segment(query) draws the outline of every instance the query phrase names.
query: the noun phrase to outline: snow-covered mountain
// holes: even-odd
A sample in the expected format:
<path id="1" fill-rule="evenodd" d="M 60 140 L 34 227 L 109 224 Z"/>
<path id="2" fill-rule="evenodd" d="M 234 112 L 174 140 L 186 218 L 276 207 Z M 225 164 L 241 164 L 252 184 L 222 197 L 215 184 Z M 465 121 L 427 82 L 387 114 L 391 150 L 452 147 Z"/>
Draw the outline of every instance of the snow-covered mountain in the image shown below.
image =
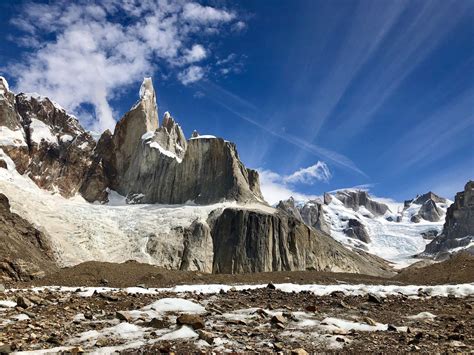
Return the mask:
<path id="1" fill-rule="evenodd" d="M 357 249 L 364 250 L 394 263 L 395 267 L 403 267 L 417 261 L 414 256 L 424 251 L 427 244 L 442 231 L 447 209 L 452 201 L 442 198 L 431 192 L 418 196 L 411 200 L 400 203 L 387 199 L 379 198 L 370 196 L 367 191 L 352 189 L 348 189 L 325 194 L 322 199 L 307 201 L 284 200 L 277 206 L 300 219 L 310 226 L 328 233 L 335 239 L 352 250 Z"/>
<path id="2" fill-rule="evenodd" d="M 195 132 L 189 140 L 169 113 L 165 113 L 160 125 L 155 92 L 150 78 L 143 81 L 138 102 L 119 120 L 113 133 L 106 130 L 98 140 L 81 127 L 77 119 L 51 100 L 38 95 L 16 94 L 10 91 L 5 79 L 0 78 L 0 197 L 6 202 L 0 217 L 14 221 L 14 214 L 30 225 L 24 232 L 23 239 L 37 254 L 42 252 L 35 242 L 39 234 L 43 235 L 57 265 L 68 266 L 91 260 L 121 262 L 132 259 L 172 269 L 233 273 L 289 270 L 315 270 L 340 271 L 380 275 L 391 273 L 385 262 L 362 251 L 350 251 L 328 235 L 320 232 L 268 205 L 261 196 L 258 172 L 244 166 L 233 143 L 210 135 L 200 136 Z M 0 263 L 0 274 L 12 275 L 6 268 L 16 262 L 10 258 L 31 259 L 27 247 L 22 247 L 25 255 L 0 250 L 0 260 L 6 258 L 6 263 Z M 13 275 L 34 275 L 24 270 Z"/>

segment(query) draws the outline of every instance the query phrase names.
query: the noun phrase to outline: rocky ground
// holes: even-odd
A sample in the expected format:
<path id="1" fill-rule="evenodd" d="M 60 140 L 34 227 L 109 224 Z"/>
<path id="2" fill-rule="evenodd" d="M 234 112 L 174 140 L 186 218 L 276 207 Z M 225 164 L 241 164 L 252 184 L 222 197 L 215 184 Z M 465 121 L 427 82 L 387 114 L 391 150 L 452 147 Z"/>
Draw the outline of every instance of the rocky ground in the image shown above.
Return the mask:
<path id="1" fill-rule="evenodd" d="M 417 279 L 403 272 L 394 279 L 381 279 L 360 275 L 311 272 L 287 273 L 268 273 L 245 275 L 211 275 L 166 271 L 147 265 L 135 263 L 113 264 L 87 263 L 55 273 L 33 283 L 8 285 L 6 290 L 0 290 L 0 353 L 15 351 L 32 351 L 36 353 L 42 349 L 57 352 L 135 353 L 244 352 L 256 353 L 275 352 L 304 354 L 314 352 L 348 352 L 352 353 L 375 352 L 388 353 L 414 351 L 429 353 L 474 352 L 474 271 L 472 257 L 461 255 L 444 263 L 412 270 Z M 441 275 L 450 274 L 449 284 L 456 286 L 431 285 L 442 283 Z M 40 284 L 64 286 L 36 286 Z"/>
<path id="2" fill-rule="evenodd" d="M 24 291 L 8 291 L 2 296 L 0 352 L 48 349 L 77 353 L 83 351 L 135 353 L 233 351 L 298 353 L 327 351 L 368 352 L 394 352 L 417 351 L 429 353 L 436 352 L 469 352 L 474 350 L 473 310 L 474 300 L 472 295 L 465 297 L 429 297 L 429 288 L 409 296 L 401 294 L 387 297 L 369 293 L 356 296 L 337 291 L 321 296 L 305 291 L 291 293 L 275 289 L 271 284 L 261 289 L 232 289 L 211 294 L 163 292 L 147 294 L 147 290 L 138 288 L 93 293 L 93 289 Z"/>

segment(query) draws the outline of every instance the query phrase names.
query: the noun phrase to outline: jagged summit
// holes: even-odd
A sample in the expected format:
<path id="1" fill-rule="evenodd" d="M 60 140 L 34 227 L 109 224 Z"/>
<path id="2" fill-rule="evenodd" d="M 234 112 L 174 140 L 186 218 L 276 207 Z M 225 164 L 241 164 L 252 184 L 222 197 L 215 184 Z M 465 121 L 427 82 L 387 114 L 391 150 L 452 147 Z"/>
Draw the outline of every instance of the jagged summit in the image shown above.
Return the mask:
<path id="1" fill-rule="evenodd" d="M 57 191 L 68 198 L 78 192 L 89 201 L 107 202 L 109 191 L 113 190 L 124 196 L 132 203 L 157 203 L 176 204 L 191 201 L 201 204 L 206 204 L 226 200 L 242 202 L 249 201 L 263 201 L 257 172 L 243 166 L 238 156 L 235 145 L 222 139 L 202 140 L 186 140 L 182 129 L 168 111 L 164 114 L 161 126 L 159 125 L 156 95 L 151 78 L 145 78 L 140 88 L 139 100 L 117 123 L 113 133 L 105 131 L 96 144 L 92 136 L 81 127 L 77 119 L 51 100 L 40 95 L 16 94 L 9 91 L 7 80 L 1 79 L 0 122 L 0 147 L 12 158 L 20 172 L 29 174 L 34 181 L 44 188 Z"/>

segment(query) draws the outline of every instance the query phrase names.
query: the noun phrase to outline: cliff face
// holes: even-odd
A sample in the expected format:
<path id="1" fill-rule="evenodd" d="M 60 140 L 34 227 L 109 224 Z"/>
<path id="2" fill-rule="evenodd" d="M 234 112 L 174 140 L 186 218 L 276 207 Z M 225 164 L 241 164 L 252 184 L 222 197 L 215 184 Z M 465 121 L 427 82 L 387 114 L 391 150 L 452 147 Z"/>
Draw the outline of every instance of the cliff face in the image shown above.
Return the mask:
<path id="1" fill-rule="evenodd" d="M 261 211 L 243 210 L 226 208 L 217 219 L 212 229 L 214 245 L 214 254 L 213 271 L 217 273 L 234 273 L 280 271 L 306 270 L 363 273 L 374 275 L 387 275 L 389 267 L 378 258 L 362 252 L 358 253 L 350 251 L 337 242 L 328 235 L 310 228 L 293 217 L 281 212 L 265 213 Z"/>
<path id="2" fill-rule="evenodd" d="M 474 181 L 469 181 L 465 186 L 464 191 L 460 192 L 456 194 L 454 203 L 447 210 L 445 223 L 441 234 L 435 238 L 427 245 L 424 253 L 434 255 L 441 257 L 443 253 L 448 252 L 456 248 L 463 247 L 468 247 L 474 240 Z M 474 245 L 467 249 L 474 254 Z"/>
<path id="3" fill-rule="evenodd" d="M 26 281 L 43 277 L 47 271 L 55 271 L 57 268 L 54 263 L 53 254 L 50 243 L 44 233 L 35 228 L 27 221 L 16 214 L 11 212 L 8 198 L 4 195 L 0 193 L 0 281 L 14 280 L 17 281 Z"/>

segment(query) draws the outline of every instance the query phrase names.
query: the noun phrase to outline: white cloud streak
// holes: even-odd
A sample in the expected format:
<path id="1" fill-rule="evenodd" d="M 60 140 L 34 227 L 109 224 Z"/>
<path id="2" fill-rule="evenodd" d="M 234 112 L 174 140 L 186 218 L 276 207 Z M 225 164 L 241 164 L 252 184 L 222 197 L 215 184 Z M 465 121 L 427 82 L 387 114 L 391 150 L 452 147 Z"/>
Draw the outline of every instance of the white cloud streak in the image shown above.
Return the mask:
<path id="1" fill-rule="evenodd" d="M 233 107 L 240 107 L 246 111 L 252 112 L 257 116 L 263 117 L 264 116 L 255 105 L 207 80 L 204 84 L 199 84 L 201 89 L 209 93 L 208 97 L 221 106 L 238 117 L 268 133 L 293 145 L 311 154 L 332 162 L 341 167 L 357 173 L 367 178 L 367 175 L 353 163 L 350 159 L 343 155 L 334 151 L 321 147 L 289 133 L 284 133 L 278 132 L 257 121 L 245 114 L 241 113 L 239 109 Z"/>
<path id="2" fill-rule="evenodd" d="M 27 3 L 22 7 L 20 14 L 10 22 L 25 33 L 17 42 L 28 47 L 32 50 L 24 62 L 12 65 L 6 70 L 14 76 L 17 83 L 15 90 L 25 92 L 36 91 L 48 96 L 73 112 L 80 112 L 82 103 L 93 104 L 96 119 L 91 128 L 96 130 L 113 129 L 115 122 L 113 111 L 109 104 L 109 100 L 122 92 L 124 87 L 134 84 L 144 76 L 149 76 L 164 65 L 172 71 L 177 67 L 181 68 L 177 75 L 180 81 L 185 85 L 203 79 L 207 70 L 194 64 L 208 58 L 208 50 L 202 44 L 190 43 L 195 36 L 205 32 L 209 28 L 215 29 L 235 19 L 236 13 L 194 3 L 177 0 L 107 0 L 101 1 L 83 0 L 78 2 L 58 1 L 47 4 Z"/>
<path id="3" fill-rule="evenodd" d="M 292 187 L 282 181 L 282 176 L 270 170 L 266 170 L 258 169 L 260 177 L 260 185 L 262 193 L 265 199 L 269 204 L 273 205 L 277 203 L 282 200 L 285 200 L 291 197 L 295 198 L 297 200 L 304 200 L 304 201 L 316 198 L 316 195 L 311 195 L 305 194 L 298 192 Z"/>
<path id="4" fill-rule="evenodd" d="M 318 161 L 317 163 L 309 167 L 300 169 L 288 176 L 284 177 L 283 181 L 287 183 L 294 183 L 313 184 L 317 181 L 323 181 L 328 182 L 331 177 L 331 174 L 327 165 L 323 162 Z"/>

